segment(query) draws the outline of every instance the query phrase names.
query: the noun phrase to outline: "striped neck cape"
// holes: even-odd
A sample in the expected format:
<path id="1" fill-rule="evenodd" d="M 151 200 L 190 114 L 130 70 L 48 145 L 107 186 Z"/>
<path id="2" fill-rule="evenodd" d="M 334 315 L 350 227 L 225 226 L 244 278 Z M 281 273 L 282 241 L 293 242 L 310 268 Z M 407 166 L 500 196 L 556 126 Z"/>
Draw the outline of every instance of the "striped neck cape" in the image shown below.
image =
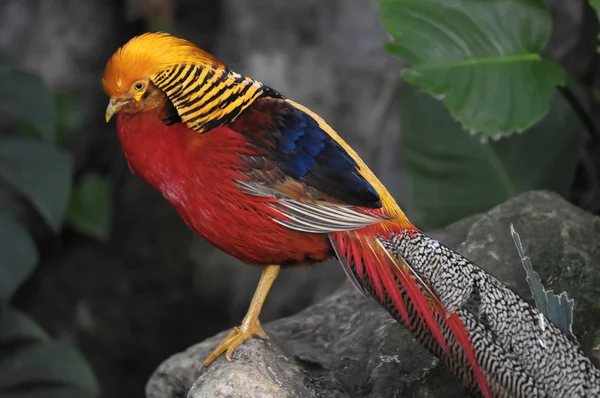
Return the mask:
<path id="1" fill-rule="evenodd" d="M 182 121 L 195 131 L 204 132 L 232 121 L 256 100 L 264 96 L 283 98 L 280 94 L 259 82 L 253 79 L 219 66 L 209 65 L 179 64 L 171 67 L 158 73 L 151 78 L 152 82 L 165 93 L 176 109 Z"/>

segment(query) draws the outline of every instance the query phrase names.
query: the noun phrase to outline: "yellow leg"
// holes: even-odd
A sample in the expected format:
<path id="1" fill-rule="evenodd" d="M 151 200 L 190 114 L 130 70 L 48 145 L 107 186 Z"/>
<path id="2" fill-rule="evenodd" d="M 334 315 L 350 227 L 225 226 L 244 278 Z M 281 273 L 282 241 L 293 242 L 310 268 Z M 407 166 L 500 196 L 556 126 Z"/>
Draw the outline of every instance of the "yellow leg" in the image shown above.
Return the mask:
<path id="1" fill-rule="evenodd" d="M 262 328 L 258 318 L 269 291 L 279 272 L 280 266 L 267 266 L 263 271 L 258 285 L 253 297 L 249 308 L 242 322 L 241 326 L 235 327 L 208 357 L 204 362 L 204 366 L 208 366 L 211 363 L 224 352 L 226 352 L 226 358 L 231 361 L 231 356 L 235 349 L 246 340 L 251 339 L 254 335 L 264 339 L 268 339 L 268 337 Z"/>

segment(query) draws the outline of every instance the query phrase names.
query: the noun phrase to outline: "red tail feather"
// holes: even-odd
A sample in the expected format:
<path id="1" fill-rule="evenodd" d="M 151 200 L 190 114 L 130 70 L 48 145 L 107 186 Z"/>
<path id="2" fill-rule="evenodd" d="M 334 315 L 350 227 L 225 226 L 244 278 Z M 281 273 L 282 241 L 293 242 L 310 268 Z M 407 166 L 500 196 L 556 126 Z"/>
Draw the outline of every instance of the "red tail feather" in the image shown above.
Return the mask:
<path id="1" fill-rule="evenodd" d="M 395 281 L 394 273 L 402 285 L 418 313 L 420 319 L 431 332 L 436 340 L 445 352 L 448 352 L 448 347 L 442 332 L 437 322 L 431 309 L 430 303 L 414 280 L 408 273 L 408 269 L 401 269 L 397 264 L 389 264 L 390 260 L 387 253 L 383 253 L 384 249 L 380 247 L 380 257 L 377 259 L 383 276 L 382 278 L 385 284 L 387 282 L 386 290 L 391 297 L 395 307 L 401 312 L 405 313 L 408 320 L 408 314 L 406 308 L 402 299 L 400 290 Z M 393 300 L 396 295 L 399 300 Z"/>
<path id="2" fill-rule="evenodd" d="M 353 253 L 353 257 L 356 270 L 357 273 L 359 278 L 364 278 L 364 268 L 363 266 L 361 254 L 357 245 L 351 245 Z"/>
<path id="3" fill-rule="evenodd" d="M 477 362 L 469 336 L 468 332 L 460 319 L 455 312 L 446 318 L 446 322 L 453 334 L 464 351 L 464 352 L 472 367 L 472 371 L 484 397 L 487 398 L 491 398 L 491 394 L 490 389 L 484 374 L 483 373 Z"/>
<path id="4" fill-rule="evenodd" d="M 364 245 L 359 240 L 358 244 L 360 244 L 363 250 L 359 253 L 363 260 L 357 262 L 364 264 L 368 277 L 371 281 L 377 296 L 380 298 L 384 299 L 384 292 L 380 274 L 377 267 L 378 261 L 373 255 L 372 251 Z"/>
<path id="5" fill-rule="evenodd" d="M 420 319 L 443 350 L 449 354 L 448 345 L 440 326 L 436 320 L 435 312 L 443 319 L 463 351 L 472 367 L 472 371 L 482 393 L 485 398 L 491 397 L 490 389 L 486 379 L 477 362 L 467 329 L 456 313 L 448 314 L 436 295 L 402 259 L 394 257 L 385 248 L 379 244 L 375 234 L 366 233 L 354 232 L 337 233 L 333 241 L 339 254 L 344 256 L 347 266 L 354 267 L 359 283 L 364 283 L 364 279 L 368 279 L 377 297 L 384 303 L 388 297 L 408 329 L 412 330 L 410 318 L 408 311 L 401 289 L 405 291 Z"/>
<path id="6" fill-rule="evenodd" d="M 382 274 L 382 279 L 386 290 L 391 299 L 393 305 L 397 309 L 409 330 L 411 329 L 411 324 L 407 309 L 401 294 L 400 290 L 397 288 L 396 283 L 391 273 L 391 269 L 387 268 L 385 264 L 379 262 L 379 268 Z M 375 261 L 379 261 L 376 258 Z"/>

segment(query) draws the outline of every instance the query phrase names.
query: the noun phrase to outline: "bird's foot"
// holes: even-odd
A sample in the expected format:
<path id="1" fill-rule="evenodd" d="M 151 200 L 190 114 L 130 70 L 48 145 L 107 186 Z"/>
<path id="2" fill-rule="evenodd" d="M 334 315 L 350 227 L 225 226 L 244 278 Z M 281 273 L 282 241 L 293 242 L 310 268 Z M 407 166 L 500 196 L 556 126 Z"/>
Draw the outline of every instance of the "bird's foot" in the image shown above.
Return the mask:
<path id="1" fill-rule="evenodd" d="M 206 359 L 203 364 L 204 367 L 209 365 L 224 352 L 226 352 L 226 357 L 229 361 L 235 349 L 245 341 L 256 336 L 263 339 L 267 339 L 269 338 L 262 328 L 259 320 L 247 324 L 244 321 L 241 326 L 234 328 L 221 342 L 217 347 Z"/>

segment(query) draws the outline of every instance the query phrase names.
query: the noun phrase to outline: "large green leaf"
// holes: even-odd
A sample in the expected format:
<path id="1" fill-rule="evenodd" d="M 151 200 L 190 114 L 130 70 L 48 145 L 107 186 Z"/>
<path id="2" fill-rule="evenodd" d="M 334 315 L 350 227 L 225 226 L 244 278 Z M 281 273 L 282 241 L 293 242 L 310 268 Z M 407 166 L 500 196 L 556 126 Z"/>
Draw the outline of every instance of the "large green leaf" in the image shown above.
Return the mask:
<path id="1" fill-rule="evenodd" d="M 45 331 L 33 320 L 28 316 L 19 310 L 9 307 L 0 308 L 0 347 L 4 344 L 10 344 L 17 341 L 27 341 L 34 342 L 45 341 L 48 337 Z"/>
<path id="2" fill-rule="evenodd" d="M 105 240 L 108 236 L 110 225 L 112 209 L 110 181 L 94 173 L 90 173 L 85 176 L 79 185 L 73 188 L 67 214 L 67 220 L 76 228 L 81 232 L 101 240 Z"/>
<path id="3" fill-rule="evenodd" d="M 38 257 L 36 248 L 27 231 L 11 217 L 7 214 L 0 212 L 0 303 L 8 301 L 16 291 L 19 286 L 26 280 L 33 270 L 37 262 Z"/>
<path id="4" fill-rule="evenodd" d="M 72 174 L 72 160 L 69 154 L 49 143 L 26 139 L 2 139 L 0 143 L 0 177 L 4 178 L 29 199 L 52 228 L 57 232 L 60 227 L 64 217 L 69 197 Z"/>
<path id="5" fill-rule="evenodd" d="M 0 105 L 5 107 L 21 120 L 28 124 L 33 126 L 46 140 L 53 140 L 55 119 L 53 98 L 51 92 L 45 85 L 39 76 L 29 73 L 17 70 L 5 64 L 0 64 Z"/>
<path id="6" fill-rule="evenodd" d="M 454 117 L 460 121 L 467 130 L 492 135 L 522 131 L 538 122 L 548 112 L 548 101 L 557 84 L 563 83 L 566 76 L 562 67 L 553 61 L 541 59 L 540 53 L 551 35 L 551 18 L 542 0 L 383 0 L 380 4 L 383 24 L 395 41 L 387 46 L 390 51 L 406 60 L 412 66 L 402 72 L 406 81 L 417 84 L 421 89 L 443 101 Z"/>
<path id="7" fill-rule="evenodd" d="M 402 124 L 406 178 L 412 215 L 425 227 L 441 227 L 465 217 L 486 210 L 522 192 L 535 189 L 547 189 L 566 195 L 572 181 L 583 138 L 583 128 L 563 97 L 557 94 L 553 98 L 550 112 L 544 119 L 525 134 L 514 135 L 501 141 L 483 140 L 466 132 L 450 115 L 440 102 L 420 92 L 414 86 L 408 85 L 403 88 Z"/>
<path id="8" fill-rule="evenodd" d="M 97 381 L 87 361 L 71 346 L 57 342 L 47 342 L 28 345 L 21 349 L 11 353 L 0 363 L 0 392 L 5 392 L 17 389 L 21 390 L 33 387 L 41 383 L 46 384 L 64 385 L 77 388 L 92 394 L 97 394 L 99 390 Z"/>

